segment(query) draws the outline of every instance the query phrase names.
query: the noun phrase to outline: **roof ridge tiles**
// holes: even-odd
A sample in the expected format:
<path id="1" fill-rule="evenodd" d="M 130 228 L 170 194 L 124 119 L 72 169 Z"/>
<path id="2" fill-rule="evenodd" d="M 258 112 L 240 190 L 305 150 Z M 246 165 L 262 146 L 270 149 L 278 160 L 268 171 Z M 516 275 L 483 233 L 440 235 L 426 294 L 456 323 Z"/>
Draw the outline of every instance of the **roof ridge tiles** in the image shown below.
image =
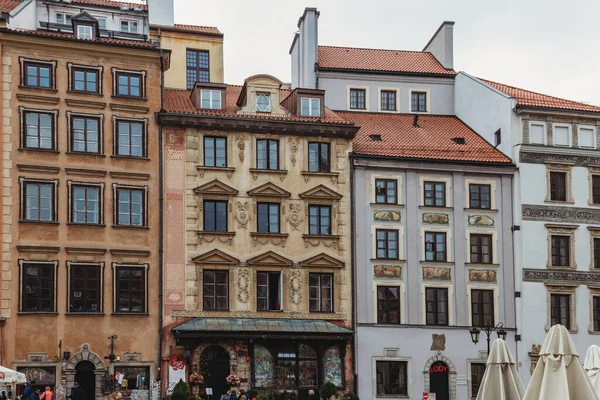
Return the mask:
<path id="1" fill-rule="evenodd" d="M 365 50 L 382 51 L 397 52 L 420 53 L 425 53 L 432 54 L 432 53 L 428 51 L 416 50 L 394 49 L 374 48 L 347 46 L 322 45 L 317 46 L 320 47 L 335 48 L 346 49 Z"/>

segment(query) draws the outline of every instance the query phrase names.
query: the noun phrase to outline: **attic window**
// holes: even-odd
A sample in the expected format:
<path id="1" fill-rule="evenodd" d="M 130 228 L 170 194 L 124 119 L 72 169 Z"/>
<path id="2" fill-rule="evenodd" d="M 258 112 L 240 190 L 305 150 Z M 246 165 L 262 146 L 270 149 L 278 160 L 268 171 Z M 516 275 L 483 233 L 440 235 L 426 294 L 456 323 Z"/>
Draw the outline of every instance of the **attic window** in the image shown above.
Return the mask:
<path id="1" fill-rule="evenodd" d="M 92 26 L 88 25 L 77 25 L 77 38 L 79 39 L 92 40 L 93 38 L 93 31 Z"/>
<path id="2" fill-rule="evenodd" d="M 256 98 L 256 111 L 259 112 L 271 112 L 271 103 L 270 94 L 266 93 L 257 93 Z"/>
<path id="3" fill-rule="evenodd" d="M 451 140 L 457 144 L 462 145 L 466 144 L 465 138 L 463 137 L 455 137 L 451 139 Z"/>
<path id="4" fill-rule="evenodd" d="M 378 134 L 372 134 L 368 136 L 370 137 L 369 138 L 373 141 L 382 141 L 382 136 Z"/>

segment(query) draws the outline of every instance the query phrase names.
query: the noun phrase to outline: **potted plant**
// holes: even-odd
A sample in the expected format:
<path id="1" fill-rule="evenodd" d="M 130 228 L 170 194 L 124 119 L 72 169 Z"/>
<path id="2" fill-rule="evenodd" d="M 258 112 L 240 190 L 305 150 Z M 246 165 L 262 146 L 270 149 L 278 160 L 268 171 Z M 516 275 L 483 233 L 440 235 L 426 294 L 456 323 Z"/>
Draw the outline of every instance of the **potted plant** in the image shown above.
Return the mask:
<path id="1" fill-rule="evenodd" d="M 336 399 L 338 394 L 336 386 L 332 383 L 328 381 L 326 381 L 320 388 L 320 395 L 322 399 L 327 400 L 332 400 Z"/>
<path id="2" fill-rule="evenodd" d="M 189 400 L 189 393 L 188 388 L 186 384 L 183 380 L 180 380 L 175 386 L 171 395 L 171 400 Z"/>
<path id="3" fill-rule="evenodd" d="M 236 386 L 240 385 L 241 381 L 241 379 L 235 374 L 229 374 L 231 375 L 227 376 L 226 381 L 230 386 Z"/>

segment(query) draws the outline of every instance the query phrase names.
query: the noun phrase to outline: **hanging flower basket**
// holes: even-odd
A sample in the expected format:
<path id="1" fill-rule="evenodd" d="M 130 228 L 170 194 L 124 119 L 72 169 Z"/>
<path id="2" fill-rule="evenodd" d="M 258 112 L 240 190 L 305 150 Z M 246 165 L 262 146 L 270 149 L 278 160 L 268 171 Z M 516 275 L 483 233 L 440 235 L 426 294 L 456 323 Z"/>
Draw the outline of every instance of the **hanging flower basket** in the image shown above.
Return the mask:
<path id="1" fill-rule="evenodd" d="M 192 373 L 189 377 L 189 382 L 194 385 L 202 385 L 204 380 L 202 375 L 199 373 Z"/>
<path id="2" fill-rule="evenodd" d="M 233 386 L 237 386 L 240 385 L 241 381 L 241 380 L 236 374 L 232 374 L 228 376 L 227 375 L 226 381 L 229 385 Z"/>

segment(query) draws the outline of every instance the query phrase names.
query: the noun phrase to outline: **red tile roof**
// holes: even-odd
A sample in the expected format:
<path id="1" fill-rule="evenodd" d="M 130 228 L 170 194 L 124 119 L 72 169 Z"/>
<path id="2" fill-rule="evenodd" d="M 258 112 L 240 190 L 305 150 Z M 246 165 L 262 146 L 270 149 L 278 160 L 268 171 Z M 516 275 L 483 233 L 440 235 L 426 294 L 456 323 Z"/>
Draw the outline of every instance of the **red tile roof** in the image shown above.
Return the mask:
<path id="1" fill-rule="evenodd" d="M 429 52 L 396 50 L 370 49 L 327 46 L 318 46 L 318 61 L 319 67 L 324 68 L 391 72 L 402 73 L 452 75 L 456 75 L 455 71 L 444 68 L 436 58 Z"/>
<path id="2" fill-rule="evenodd" d="M 14 29 L 0 29 L 0 32 L 5 32 L 31 36 L 38 36 L 52 38 L 72 40 L 80 42 L 86 42 L 98 44 L 104 44 L 121 46 L 145 48 L 155 48 L 152 42 L 143 40 L 130 40 L 101 37 L 95 40 L 78 39 L 73 33 L 63 33 L 54 31 L 36 30 Z"/>
<path id="3" fill-rule="evenodd" d="M 207 34 L 216 35 L 222 35 L 222 34 L 217 27 L 203 26 L 192 25 L 180 24 L 174 24 L 174 29 L 184 31 Z"/>
<path id="4" fill-rule="evenodd" d="M 413 127 L 414 115 L 401 114 L 344 112 L 337 111 L 338 115 L 352 122 L 361 127 L 354 139 L 354 153 L 363 155 L 397 157 L 401 158 L 443 160 L 470 162 L 511 163 L 510 159 L 492 146 L 455 116 L 420 115 L 418 119 L 418 127 Z M 464 138 L 466 144 L 457 144 L 452 138 Z M 381 135 L 381 141 L 371 139 L 370 135 Z"/>
<path id="5" fill-rule="evenodd" d="M 262 114 L 237 114 L 239 108 L 236 103 L 243 86 L 233 85 L 228 85 L 226 89 L 226 95 L 225 108 L 221 110 L 196 109 L 191 100 L 191 90 L 165 89 L 165 108 L 167 113 L 172 113 L 195 114 L 209 116 L 226 116 L 244 118 L 280 120 L 285 120 L 297 122 L 329 123 L 342 124 L 351 124 L 329 109 L 325 107 L 325 117 L 301 117 L 293 115 L 290 116 L 266 113 Z M 280 92 L 280 103 L 292 92 L 283 88 Z"/>
<path id="6" fill-rule="evenodd" d="M 0 12 L 4 13 L 8 13 L 18 6 L 21 2 L 21 0 L 0 0 Z"/>
<path id="7" fill-rule="evenodd" d="M 72 4 L 78 4 L 96 6 L 106 7 L 113 8 L 120 8 L 122 4 L 128 4 L 129 8 L 133 10 L 134 6 L 141 6 L 142 10 L 147 10 L 147 5 L 139 3 L 131 3 L 112 0 L 72 0 Z"/>
<path id="8" fill-rule="evenodd" d="M 547 108 L 591 112 L 600 112 L 600 107 L 579 102 L 568 100 L 514 87 L 484 79 L 477 78 L 498 90 L 515 99 L 519 105 L 526 106 Z"/>

